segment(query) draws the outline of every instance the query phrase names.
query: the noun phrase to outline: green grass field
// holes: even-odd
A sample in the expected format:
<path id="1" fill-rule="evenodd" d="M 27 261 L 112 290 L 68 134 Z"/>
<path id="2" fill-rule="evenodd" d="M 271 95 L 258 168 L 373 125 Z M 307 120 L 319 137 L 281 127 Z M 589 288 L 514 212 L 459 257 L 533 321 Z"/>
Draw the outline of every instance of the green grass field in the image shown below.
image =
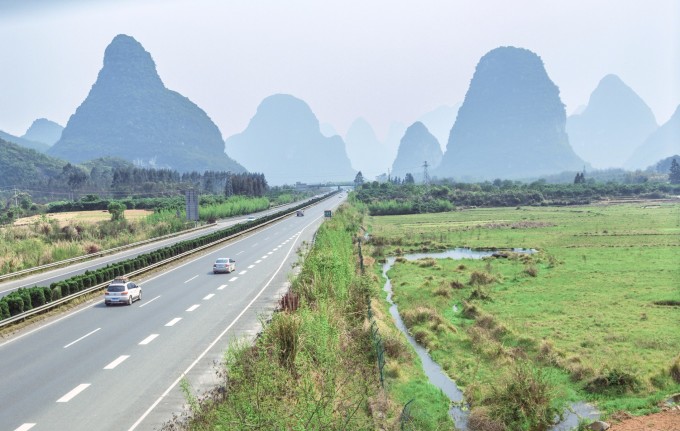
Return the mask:
<path id="1" fill-rule="evenodd" d="M 376 256 L 459 247 L 535 248 L 540 252 L 531 257 L 516 256 L 506 259 L 397 263 L 390 272 L 396 300 L 411 332 L 429 348 L 433 356 L 466 390 L 471 399 L 482 400 L 515 358 L 525 357 L 549 371 L 550 379 L 559 389 L 558 397 L 567 400 L 585 399 L 596 402 L 607 414 L 619 410 L 641 413 L 653 410 L 657 402 L 668 394 L 680 391 L 680 384 L 672 379 L 670 371 L 680 352 L 680 204 L 664 204 L 649 206 L 639 203 L 601 206 L 479 209 L 422 215 L 370 217 L 366 220 Z"/>

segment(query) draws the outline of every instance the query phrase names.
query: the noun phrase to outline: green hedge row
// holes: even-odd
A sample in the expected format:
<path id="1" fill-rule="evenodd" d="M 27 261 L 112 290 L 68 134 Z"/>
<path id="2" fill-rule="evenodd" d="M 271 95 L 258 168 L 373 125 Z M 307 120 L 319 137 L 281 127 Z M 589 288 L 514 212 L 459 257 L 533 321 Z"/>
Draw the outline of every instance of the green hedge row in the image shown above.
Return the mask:
<path id="1" fill-rule="evenodd" d="M 30 288 L 21 288 L 0 299 L 0 320 L 28 311 L 34 308 L 89 288 L 153 264 L 225 238 L 238 233 L 262 223 L 317 202 L 325 198 L 325 196 L 298 205 L 291 209 L 279 212 L 251 221 L 239 224 L 201 237 L 183 241 L 162 248 L 127 260 L 108 265 L 102 268 L 84 273 L 65 280 L 53 283 L 48 287 L 35 286 Z"/>

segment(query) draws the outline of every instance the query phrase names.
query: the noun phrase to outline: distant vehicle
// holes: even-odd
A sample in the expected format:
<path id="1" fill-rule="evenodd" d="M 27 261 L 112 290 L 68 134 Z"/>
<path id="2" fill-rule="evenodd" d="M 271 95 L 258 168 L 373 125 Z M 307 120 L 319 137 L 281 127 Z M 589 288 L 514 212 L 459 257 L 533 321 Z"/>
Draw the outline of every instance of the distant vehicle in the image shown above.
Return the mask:
<path id="1" fill-rule="evenodd" d="M 301 210 L 297 210 L 296 212 L 296 216 L 299 217 L 304 216 L 304 212 Z"/>
<path id="2" fill-rule="evenodd" d="M 254 221 L 256 218 L 254 216 L 250 216 L 246 218 L 248 219 L 246 220 L 250 221 Z"/>
<path id="3" fill-rule="evenodd" d="M 142 300 L 142 291 L 141 287 L 137 285 L 126 277 L 116 277 L 107 288 L 104 301 L 106 306 L 113 304 L 124 304 L 131 305 L 134 300 Z"/>
<path id="4" fill-rule="evenodd" d="M 217 274 L 218 273 L 229 273 L 235 271 L 235 260 L 228 258 L 218 258 L 213 265 L 213 273 Z"/>

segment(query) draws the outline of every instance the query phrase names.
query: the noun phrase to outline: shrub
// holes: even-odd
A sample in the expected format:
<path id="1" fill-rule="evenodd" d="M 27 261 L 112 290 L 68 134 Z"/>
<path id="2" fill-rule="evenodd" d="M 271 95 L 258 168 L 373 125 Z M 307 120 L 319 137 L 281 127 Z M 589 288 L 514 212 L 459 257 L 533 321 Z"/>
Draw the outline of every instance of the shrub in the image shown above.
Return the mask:
<path id="1" fill-rule="evenodd" d="M 493 421 L 503 424 L 504 429 L 521 430 L 545 430 L 554 424 L 556 418 L 560 418 L 563 411 L 563 406 L 554 404 L 555 390 L 550 382 L 547 372 L 525 361 L 516 361 L 509 374 L 498 384 L 492 386 L 491 394 L 483 403 L 489 407 L 489 416 Z"/>
<path id="2" fill-rule="evenodd" d="M 588 392 L 595 393 L 608 393 L 621 394 L 636 390 L 640 385 L 639 379 L 632 373 L 616 368 L 609 369 L 605 368 L 596 376 L 587 383 L 585 388 Z"/>
<path id="3" fill-rule="evenodd" d="M 51 289 L 52 292 L 51 295 L 52 301 L 57 301 L 55 300 L 61 299 L 62 295 L 62 290 L 60 286 L 57 286 Z"/>
<path id="4" fill-rule="evenodd" d="M 524 272 L 527 274 L 532 277 L 536 277 L 538 274 L 538 270 L 535 265 L 527 265 L 526 267 L 525 265 Z"/>
<path id="5" fill-rule="evenodd" d="M 271 331 L 277 352 L 280 365 L 292 370 L 294 367 L 295 359 L 300 347 L 299 339 L 301 323 L 299 318 L 292 314 L 284 313 L 280 313 L 275 316 L 271 326 Z"/>
<path id="6" fill-rule="evenodd" d="M 84 250 L 86 254 L 92 254 L 97 253 L 101 251 L 101 247 L 98 244 L 94 243 L 88 243 L 84 244 Z"/>
<path id="7" fill-rule="evenodd" d="M 485 272 L 473 271 L 470 277 L 470 279 L 468 284 L 472 286 L 482 286 L 490 284 L 496 281 L 495 277 Z"/>
<path id="8" fill-rule="evenodd" d="M 42 288 L 36 286 L 30 289 L 29 288 L 29 293 L 31 301 L 32 307 L 37 307 L 45 304 L 46 300 L 44 292 Z"/>
<path id="9" fill-rule="evenodd" d="M 2 299 L 0 299 L 0 320 L 5 319 L 11 317 L 8 304 L 6 300 Z"/>
<path id="10" fill-rule="evenodd" d="M 680 356 L 678 356 L 673 363 L 670 368 L 670 374 L 673 379 L 676 383 L 680 383 Z"/>
<path id="11" fill-rule="evenodd" d="M 24 302 L 21 296 L 16 293 L 13 293 L 6 296 L 6 299 L 10 316 L 14 316 L 23 312 L 24 310 Z"/>

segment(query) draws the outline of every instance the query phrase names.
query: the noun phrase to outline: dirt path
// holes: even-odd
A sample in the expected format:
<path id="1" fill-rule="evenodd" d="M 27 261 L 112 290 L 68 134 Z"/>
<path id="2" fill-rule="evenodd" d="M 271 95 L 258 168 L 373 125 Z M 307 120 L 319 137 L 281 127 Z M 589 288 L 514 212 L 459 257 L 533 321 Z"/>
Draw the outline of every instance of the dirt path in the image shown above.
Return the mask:
<path id="1" fill-rule="evenodd" d="M 635 417 L 628 417 L 619 422 L 611 421 L 612 425 L 609 431 L 680 431 L 680 406 L 673 407 L 673 409 L 645 416 Z"/>

